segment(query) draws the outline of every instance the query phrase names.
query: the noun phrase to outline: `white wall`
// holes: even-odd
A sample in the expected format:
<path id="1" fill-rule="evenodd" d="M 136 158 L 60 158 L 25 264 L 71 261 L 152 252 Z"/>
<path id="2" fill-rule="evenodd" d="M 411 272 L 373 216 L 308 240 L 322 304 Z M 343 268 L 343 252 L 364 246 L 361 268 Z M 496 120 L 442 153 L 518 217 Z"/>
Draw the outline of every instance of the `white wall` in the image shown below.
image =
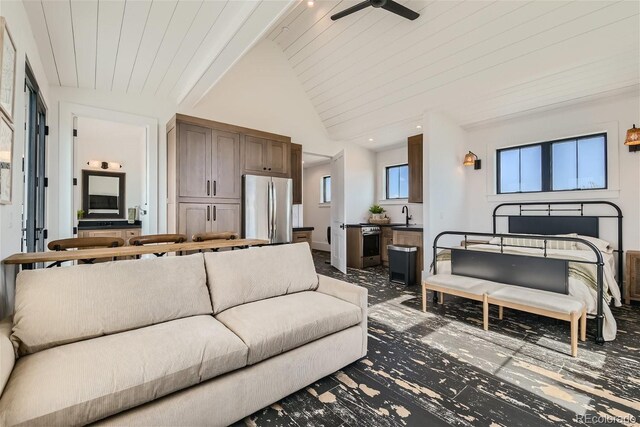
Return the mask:
<path id="1" fill-rule="evenodd" d="M 145 148 L 146 138 L 146 131 L 144 127 L 84 117 L 79 117 L 77 125 L 78 133 L 76 140 L 76 168 L 75 176 L 80 179 L 82 175 L 82 170 L 94 170 L 86 164 L 91 160 L 115 162 L 122 164 L 122 169 L 112 171 L 125 173 L 125 208 L 130 208 L 136 206 L 144 206 L 146 199 L 146 152 Z M 81 184 L 76 187 L 75 211 L 82 208 Z"/>
<path id="2" fill-rule="evenodd" d="M 422 224 L 423 220 L 423 204 L 409 203 L 407 199 L 390 200 L 386 200 L 386 167 L 401 164 L 406 164 L 408 161 L 408 148 L 406 143 L 401 146 L 382 151 L 376 152 L 376 193 L 377 201 L 385 210 L 387 216 L 391 218 L 391 222 L 400 223 L 405 223 L 405 214 L 402 213 L 402 206 L 407 205 L 409 209 L 409 213 L 412 217 L 410 224 Z"/>
<path id="3" fill-rule="evenodd" d="M 23 5 L 21 1 L 2 1 L 0 8 L 0 15 L 4 16 L 17 49 L 16 58 L 15 92 L 14 115 L 14 132 L 12 182 L 12 204 L 0 205 L 0 260 L 21 250 L 21 219 L 23 196 L 22 173 L 20 165 L 24 154 L 25 130 L 25 97 L 24 93 L 25 65 L 27 58 L 41 88 L 42 95 L 46 104 L 51 104 L 47 80 Z M 5 313 L 13 294 L 13 268 L 0 265 L 0 319 Z M 49 168 L 49 172 L 56 169 Z"/>
<path id="4" fill-rule="evenodd" d="M 467 229 L 468 222 L 467 218 L 475 212 L 467 204 L 466 175 L 471 172 L 461 164 L 465 153 L 468 139 L 466 132 L 445 115 L 438 113 L 426 113 L 423 124 L 424 134 L 424 145 L 423 154 L 425 167 L 423 197 L 425 202 L 424 213 L 424 242 L 425 248 L 432 248 L 434 237 L 439 233 L 446 230 L 463 230 Z M 425 268 L 431 264 L 433 251 L 425 250 Z M 440 242 L 448 244 L 456 243 L 454 238 Z"/>
<path id="5" fill-rule="evenodd" d="M 345 148 L 345 194 L 346 220 L 347 224 L 355 224 L 368 221 L 369 215 L 368 208 L 375 203 L 376 161 L 376 154 L 372 151 L 354 144 Z"/>
<path id="6" fill-rule="evenodd" d="M 329 138 L 325 128 L 282 50 L 271 41 L 265 40 L 256 45 L 239 61 L 226 74 L 195 108 L 181 110 L 182 113 L 279 134 L 290 136 L 294 142 L 302 145 L 304 152 L 333 156 L 342 149 L 342 144 Z"/>
<path id="7" fill-rule="evenodd" d="M 491 231 L 491 211 L 499 202 L 547 200 L 608 200 L 622 207 L 624 218 L 623 228 L 625 249 L 636 249 L 640 247 L 640 153 L 629 153 L 627 147 L 623 145 L 626 130 L 640 119 L 640 100 L 637 90 L 626 95 L 614 97 L 512 119 L 468 130 L 468 147 L 483 159 L 483 168 L 479 171 L 470 170 L 466 173 L 467 205 L 470 229 L 482 231 Z M 495 195 L 494 181 L 495 173 L 495 151 L 497 147 L 545 141 L 603 131 L 607 132 L 609 186 L 609 190 L 583 191 L 521 195 Z M 612 233 L 608 232 L 603 238 L 611 240 Z M 604 226 L 604 232 L 613 227 Z"/>
<path id="8" fill-rule="evenodd" d="M 330 204 L 321 204 L 321 183 L 324 176 L 331 175 L 331 164 L 328 162 L 303 168 L 303 208 L 304 226 L 315 228 L 312 234 L 312 248 L 326 251 L 330 251 L 330 246 L 327 240 L 327 235 L 326 230 L 330 225 L 331 219 Z"/>

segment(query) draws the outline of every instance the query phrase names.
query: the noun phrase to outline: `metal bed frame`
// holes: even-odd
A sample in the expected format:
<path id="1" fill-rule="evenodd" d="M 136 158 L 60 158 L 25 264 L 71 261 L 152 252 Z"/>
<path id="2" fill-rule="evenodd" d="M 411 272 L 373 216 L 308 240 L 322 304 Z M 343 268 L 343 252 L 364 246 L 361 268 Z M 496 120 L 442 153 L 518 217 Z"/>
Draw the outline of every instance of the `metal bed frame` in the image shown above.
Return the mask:
<path id="1" fill-rule="evenodd" d="M 482 271 L 475 272 L 470 267 L 478 265 L 479 260 L 466 257 L 462 262 L 463 275 L 491 280 L 500 281 L 495 279 L 510 273 L 514 269 L 513 256 L 523 259 L 517 263 L 517 269 L 523 269 L 525 278 L 513 285 L 549 290 L 541 286 L 546 273 L 540 266 L 540 260 L 548 260 L 549 264 L 557 266 L 558 262 L 591 264 L 597 266 L 597 308 L 596 321 L 597 327 L 595 341 L 599 344 L 604 344 L 603 331 L 604 316 L 603 311 L 604 298 L 603 275 L 604 263 L 601 251 L 588 240 L 572 237 L 554 236 L 558 234 L 576 233 L 593 237 L 599 237 L 599 219 L 617 219 L 617 246 L 614 250 L 618 256 L 618 281 L 622 290 L 623 276 L 622 211 L 616 204 L 606 201 L 578 201 L 576 202 L 519 202 L 498 204 L 493 211 L 493 233 L 454 231 L 446 231 L 437 235 L 433 244 L 433 273 L 437 275 L 437 251 L 443 249 L 453 251 L 461 249 L 452 247 L 439 246 L 438 242 L 444 235 L 464 237 L 463 251 L 468 249 L 468 237 L 500 237 L 500 253 L 487 252 L 491 255 L 481 260 L 485 267 Z M 596 262 L 561 258 L 547 255 L 548 240 L 557 241 L 572 241 L 585 245 L 596 254 Z M 543 257 L 535 257 L 524 255 L 504 254 L 504 247 L 521 247 L 543 250 Z M 543 241 L 543 247 L 504 244 L 504 238 L 519 238 Z M 611 208 L 616 213 L 600 215 L 585 215 L 585 206 L 605 206 Z M 508 218 L 509 223 L 508 234 L 497 234 L 497 218 Z M 518 214 L 500 214 L 500 209 L 507 207 L 518 207 Z M 545 277 L 552 281 L 560 279 L 557 267 Z M 580 215 L 563 215 L 553 216 L 552 212 L 574 212 Z M 508 256 L 512 257 L 508 263 L 503 260 Z M 563 290 L 551 289 L 556 293 Z M 502 281 L 510 284 L 510 279 Z M 487 260 L 491 268 L 487 269 Z M 565 275 L 565 290 L 567 279 Z M 534 212 L 538 214 L 526 215 Z M 542 273 L 543 278 L 538 277 Z"/>

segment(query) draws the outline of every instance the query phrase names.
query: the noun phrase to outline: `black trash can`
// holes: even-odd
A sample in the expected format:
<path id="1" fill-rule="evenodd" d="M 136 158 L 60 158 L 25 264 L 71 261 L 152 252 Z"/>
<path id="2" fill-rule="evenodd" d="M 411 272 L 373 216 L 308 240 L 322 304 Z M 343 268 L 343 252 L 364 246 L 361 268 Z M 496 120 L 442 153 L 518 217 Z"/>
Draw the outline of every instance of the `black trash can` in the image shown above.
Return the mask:
<path id="1" fill-rule="evenodd" d="M 418 248 L 414 246 L 396 245 L 388 245 L 389 271 L 389 278 L 390 282 L 402 284 L 409 286 L 416 283 L 416 258 Z"/>

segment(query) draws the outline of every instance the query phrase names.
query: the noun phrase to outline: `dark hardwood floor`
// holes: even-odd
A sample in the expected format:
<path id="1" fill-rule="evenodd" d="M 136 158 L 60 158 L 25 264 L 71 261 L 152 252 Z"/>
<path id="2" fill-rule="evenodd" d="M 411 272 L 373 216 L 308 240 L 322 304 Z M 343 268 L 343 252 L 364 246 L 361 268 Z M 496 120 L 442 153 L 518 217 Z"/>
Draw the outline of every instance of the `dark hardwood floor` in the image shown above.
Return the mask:
<path id="1" fill-rule="evenodd" d="M 237 425 L 264 426 L 429 426 L 452 425 L 477 426 L 530 426 L 635 425 L 640 422 L 640 306 L 613 308 L 618 325 L 618 338 L 601 347 L 593 342 L 593 324 L 590 320 L 588 342 L 579 344 L 578 358 L 570 357 L 569 328 L 567 323 L 505 309 L 505 320 L 497 320 L 497 307 L 491 318 L 491 331 L 481 330 L 481 304 L 451 297 L 445 305 L 434 307 L 429 301 L 429 313 L 422 313 L 419 287 L 398 287 L 389 283 L 386 269 L 379 267 L 362 270 L 350 269 L 346 276 L 326 265 L 329 254 L 314 252 L 318 272 L 366 287 L 369 291 L 369 337 L 367 357 L 248 417 Z"/>

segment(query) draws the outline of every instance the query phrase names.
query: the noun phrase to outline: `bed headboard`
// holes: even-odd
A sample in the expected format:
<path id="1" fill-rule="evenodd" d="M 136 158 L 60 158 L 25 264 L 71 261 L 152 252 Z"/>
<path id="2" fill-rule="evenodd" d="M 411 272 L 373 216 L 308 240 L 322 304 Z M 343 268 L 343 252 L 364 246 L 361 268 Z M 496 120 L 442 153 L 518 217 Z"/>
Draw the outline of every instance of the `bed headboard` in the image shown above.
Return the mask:
<path id="1" fill-rule="evenodd" d="M 493 209 L 493 234 L 497 233 L 497 218 L 508 218 L 508 233 L 548 235 L 576 233 L 582 235 L 594 237 L 600 237 L 601 228 L 601 222 L 606 220 L 617 221 L 617 240 L 611 242 L 618 256 L 618 281 L 622 284 L 623 270 L 623 257 L 622 210 L 615 204 L 608 201 L 555 201 L 551 202 L 523 202 L 501 203 Z"/>
<path id="2" fill-rule="evenodd" d="M 552 235 L 576 233 L 580 235 L 595 237 L 599 237 L 599 218 L 595 216 L 508 216 L 508 233 L 527 234 Z"/>

